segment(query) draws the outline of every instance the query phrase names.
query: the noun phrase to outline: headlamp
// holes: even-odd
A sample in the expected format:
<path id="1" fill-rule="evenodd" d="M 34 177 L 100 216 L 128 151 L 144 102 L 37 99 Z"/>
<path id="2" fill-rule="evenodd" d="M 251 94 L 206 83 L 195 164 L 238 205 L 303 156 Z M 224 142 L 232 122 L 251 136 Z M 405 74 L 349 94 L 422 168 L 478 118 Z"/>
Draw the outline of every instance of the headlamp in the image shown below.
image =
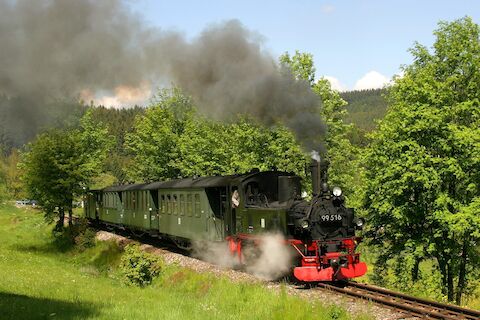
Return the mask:
<path id="1" fill-rule="evenodd" d="M 307 220 L 303 220 L 301 223 L 301 227 L 304 229 L 307 229 L 309 226 L 309 224 Z"/>
<path id="2" fill-rule="evenodd" d="M 341 196 L 342 195 L 342 191 L 341 188 L 337 187 L 334 187 L 333 190 L 333 195 L 337 197 Z"/>
<path id="3" fill-rule="evenodd" d="M 360 218 L 356 220 L 356 224 L 358 228 L 359 226 L 359 228 L 363 226 L 364 224 L 364 219 L 362 218 Z"/>

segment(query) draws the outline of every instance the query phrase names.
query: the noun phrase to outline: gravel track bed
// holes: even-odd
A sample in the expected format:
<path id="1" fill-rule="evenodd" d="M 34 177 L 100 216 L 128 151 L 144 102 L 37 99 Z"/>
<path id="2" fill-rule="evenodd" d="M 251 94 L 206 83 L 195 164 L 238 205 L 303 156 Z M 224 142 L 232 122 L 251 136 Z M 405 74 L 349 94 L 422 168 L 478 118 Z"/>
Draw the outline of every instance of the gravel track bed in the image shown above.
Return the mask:
<path id="1" fill-rule="evenodd" d="M 214 264 L 152 245 L 140 243 L 141 248 L 147 252 L 160 255 L 167 264 L 174 264 L 182 267 L 189 268 L 200 273 L 207 273 L 225 277 L 234 282 L 238 282 L 257 283 L 262 285 L 266 288 L 279 293 L 282 287 L 286 289 L 287 293 L 308 300 L 320 300 L 324 304 L 328 305 L 333 304 L 338 305 L 346 309 L 352 316 L 360 313 L 369 315 L 377 319 L 391 320 L 396 319 L 407 319 L 404 315 L 386 308 L 368 302 L 346 297 L 335 293 L 316 288 L 310 289 L 305 289 L 305 287 L 296 285 L 264 280 L 247 273 L 222 267 Z M 101 241 L 114 240 L 121 246 L 138 241 L 120 235 L 105 231 L 97 232 L 96 239 Z"/>

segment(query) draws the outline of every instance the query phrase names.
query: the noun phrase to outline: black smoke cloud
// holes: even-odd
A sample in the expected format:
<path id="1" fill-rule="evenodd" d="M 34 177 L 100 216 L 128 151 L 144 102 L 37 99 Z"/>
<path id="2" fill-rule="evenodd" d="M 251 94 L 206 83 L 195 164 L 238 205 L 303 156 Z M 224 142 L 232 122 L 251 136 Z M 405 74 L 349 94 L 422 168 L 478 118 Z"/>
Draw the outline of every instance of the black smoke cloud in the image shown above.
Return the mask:
<path id="1" fill-rule="evenodd" d="M 223 121 L 237 114 L 248 114 L 268 125 L 281 121 L 294 130 L 299 140 L 308 148 L 315 147 L 312 138 L 317 138 L 324 133 L 324 125 L 319 116 L 320 103 L 306 82 L 293 79 L 288 71 L 278 66 L 270 54 L 263 49 L 260 36 L 248 30 L 239 22 L 234 20 L 207 27 L 198 37 L 188 42 L 181 33 L 148 27 L 139 16 L 131 12 L 126 4 L 120 0 L 84 1 L 55 0 L 19 1 L 0 0 L 0 94 L 2 98 L 3 124 L 11 122 L 5 114 L 23 114 L 25 126 L 41 127 L 43 122 L 37 119 L 42 114 L 43 106 L 53 101 L 77 97 L 84 91 L 97 92 L 103 90 L 111 91 L 120 86 L 138 87 L 145 82 L 154 85 L 167 78 L 193 97 L 202 112 Z M 14 101 L 23 101 L 18 106 Z"/>

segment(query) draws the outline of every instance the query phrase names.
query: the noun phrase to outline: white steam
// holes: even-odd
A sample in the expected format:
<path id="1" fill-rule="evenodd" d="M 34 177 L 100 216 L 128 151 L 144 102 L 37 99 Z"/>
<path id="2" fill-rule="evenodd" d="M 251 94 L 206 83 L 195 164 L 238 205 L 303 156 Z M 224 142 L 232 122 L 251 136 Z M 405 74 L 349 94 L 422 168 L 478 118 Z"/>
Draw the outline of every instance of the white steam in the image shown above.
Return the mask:
<path id="1" fill-rule="evenodd" d="M 255 245 L 249 245 L 243 244 L 242 249 L 243 255 L 242 255 L 245 271 L 259 278 L 266 280 L 276 280 L 286 275 L 291 272 L 294 253 L 282 234 L 265 234 L 258 237 Z M 230 252 L 227 242 L 195 242 L 193 245 L 193 256 L 205 261 L 227 268 L 240 268 L 239 258 Z"/>
<path id="2" fill-rule="evenodd" d="M 247 272 L 252 274 L 262 279 L 269 280 L 276 280 L 292 271 L 292 260 L 294 256 L 292 250 L 291 246 L 287 244 L 282 234 L 267 234 L 261 236 L 261 240 L 259 244 L 259 254 L 253 263 L 247 265 Z"/>
<path id="3" fill-rule="evenodd" d="M 312 150 L 310 153 L 312 159 L 317 160 L 315 161 L 320 162 L 321 159 L 320 158 L 319 152 L 315 150 Z"/>
<path id="4" fill-rule="evenodd" d="M 229 251 L 228 243 L 224 241 L 220 242 L 194 241 L 192 244 L 192 256 L 202 260 L 222 267 L 229 268 L 237 268 L 239 265 L 239 261 L 237 257 L 231 254 L 230 249 Z"/>

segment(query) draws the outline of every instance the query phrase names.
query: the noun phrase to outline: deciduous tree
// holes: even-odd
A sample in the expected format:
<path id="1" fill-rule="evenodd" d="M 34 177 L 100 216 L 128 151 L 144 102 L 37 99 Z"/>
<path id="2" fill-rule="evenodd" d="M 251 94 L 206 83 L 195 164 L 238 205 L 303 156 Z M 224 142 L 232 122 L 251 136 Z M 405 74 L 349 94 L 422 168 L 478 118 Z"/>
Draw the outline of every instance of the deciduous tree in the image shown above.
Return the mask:
<path id="1" fill-rule="evenodd" d="M 468 273 L 479 267 L 471 263 L 477 260 L 480 222 L 479 206 L 480 188 L 480 51 L 479 26 L 468 17 L 450 23 L 441 22 L 435 33 L 436 39 L 431 50 L 417 43 L 411 50 L 414 62 L 403 69 L 403 76 L 397 78 L 389 93 L 390 107 L 386 116 L 375 135 L 367 156 L 367 189 L 365 206 L 369 212 L 369 223 L 375 228 L 377 241 L 385 254 L 391 256 L 408 253 L 414 257 L 416 262 L 411 265 L 413 276 L 418 270 L 418 262 L 429 257 L 434 258 L 441 273 L 443 286 L 448 299 L 460 303 L 462 295 L 467 285 Z"/>
<path id="2" fill-rule="evenodd" d="M 99 174 L 108 151 L 112 144 L 112 140 L 107 134 L 107 129 L 94 123 L 89 110 L 82 119 L 80 129 L 61 130 L 55 129 L 39 135 L 33 142 L 28 145 L 27 150 L 23 157 L 22 165 L 24 182 L 31 197 L 37 200 L 43 209 L 47 220 L 52 221 L 58 216 L 57 231 L 63 227 L 64 213 L 68 211 L 71 223 L 72 207 L 72 202 L 74 198 L 81 195 L 89 185 L 92 178 Z"/>

